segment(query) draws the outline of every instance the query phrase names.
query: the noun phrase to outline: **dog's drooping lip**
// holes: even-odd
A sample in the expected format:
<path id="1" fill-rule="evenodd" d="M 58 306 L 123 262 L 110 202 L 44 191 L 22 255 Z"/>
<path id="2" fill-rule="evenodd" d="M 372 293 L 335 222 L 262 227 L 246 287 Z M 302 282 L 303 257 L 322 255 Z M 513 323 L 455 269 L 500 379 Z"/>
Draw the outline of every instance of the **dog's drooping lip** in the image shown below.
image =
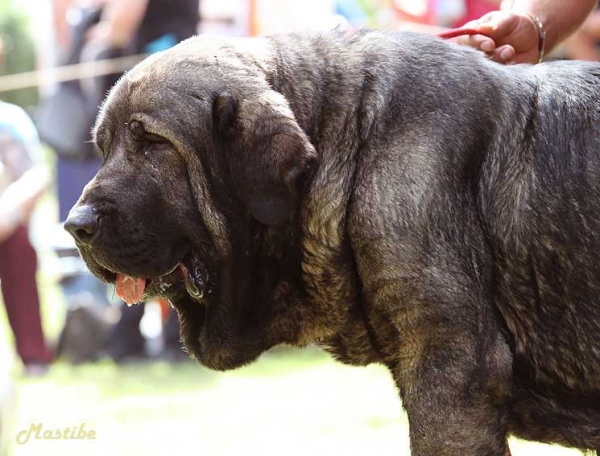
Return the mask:
<path id="1" fill-rule="evenodd" d="M 116 293 L 128 306 L 149 300 L 155 297 L 169 298 L 180 290 L 184 288 L 193 300 L 202 302 L 205 293 L 212 292 L 207 287 L 209 276 L 204 264 L 194 253 L 188 253 L 173 267 L 164 274 L 157 277 L 134 277 L 122 272 L 114 272 L 102 267 L 107 282 L 116 284 Z"/>

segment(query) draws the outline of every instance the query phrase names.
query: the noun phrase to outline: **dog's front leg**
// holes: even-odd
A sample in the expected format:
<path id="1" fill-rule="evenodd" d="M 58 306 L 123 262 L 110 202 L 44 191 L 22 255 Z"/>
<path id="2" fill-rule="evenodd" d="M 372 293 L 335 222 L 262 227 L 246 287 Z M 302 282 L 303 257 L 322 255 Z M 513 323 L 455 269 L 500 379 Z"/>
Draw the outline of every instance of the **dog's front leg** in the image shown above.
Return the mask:
<path id="1" fill-rule="evenodd" d="M 400 391 L 403 403 L 409 418 L 412 456 L 450 456 L 459 455 L 482 456 L 505 456 L 509 453 L 507 442 L 506 400 L 510 393 L 510 354 L 503 338 L 491 322 L 488 326 L 480 320 L 480 327 L 453 319 L 451 315 L 439 315 L 422 320 L 423 326 L 414 323 L 403 328 L 400 342 L 397 347 L 397 356 L 389 365 Z"/>

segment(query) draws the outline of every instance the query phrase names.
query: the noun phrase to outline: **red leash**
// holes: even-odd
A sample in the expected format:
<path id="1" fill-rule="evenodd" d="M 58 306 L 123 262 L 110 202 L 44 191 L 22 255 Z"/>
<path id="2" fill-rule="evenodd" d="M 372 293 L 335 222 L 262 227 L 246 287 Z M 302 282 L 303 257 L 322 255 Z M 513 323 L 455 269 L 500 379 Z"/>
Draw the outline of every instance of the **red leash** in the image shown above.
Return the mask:
<path id="1" fill-rule="evenodd" d="M 481 32 L 474 29 L 466 28 L 454 28 L 456 29 L 451 29 L 437 34 L 438 37 L 444 39 L 449 39 L 454 38 L 460 36 L 469 35 L 469 36 L 473 35 L 482 34 Z"/>

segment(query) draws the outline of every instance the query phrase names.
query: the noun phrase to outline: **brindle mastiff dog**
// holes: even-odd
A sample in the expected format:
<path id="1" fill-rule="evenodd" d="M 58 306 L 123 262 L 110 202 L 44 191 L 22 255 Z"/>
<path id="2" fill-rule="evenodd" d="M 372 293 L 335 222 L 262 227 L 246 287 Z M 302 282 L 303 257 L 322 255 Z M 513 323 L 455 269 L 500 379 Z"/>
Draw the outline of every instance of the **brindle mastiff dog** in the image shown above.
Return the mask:
<path id="1" fill-rule="evenodd" d="M 251 39 L 193 38 L 168 51 L 150 57 L 126 75 L 110 92 L 95 128 L 95 139 L 105 162 L 85 190 L 66 223 L 92 273 L 117 286 L 117 293 L 131 303 L 158 295 L 168 298 L 180 314 L 183 343 L 191 356 L 210 368 L 226 371 L 250 362 L 275 344 L 319 344 L 343 362 L 355 364 L 382 363 L 390 369 L 409 417 L 413 456 L 505 455 L 508 435 L 588 449 L 600 448 L 600 87 L 600 65 L 571 62 L 507 67 L 494 64 L 476 52 L 427 36 L 375 32 L 290 35 Z"/>

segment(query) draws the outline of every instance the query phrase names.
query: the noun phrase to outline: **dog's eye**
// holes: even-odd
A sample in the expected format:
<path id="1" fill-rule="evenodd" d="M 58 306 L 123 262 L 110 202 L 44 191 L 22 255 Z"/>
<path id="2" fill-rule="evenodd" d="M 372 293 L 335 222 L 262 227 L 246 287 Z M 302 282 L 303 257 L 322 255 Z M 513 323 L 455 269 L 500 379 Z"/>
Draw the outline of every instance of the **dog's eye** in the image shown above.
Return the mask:
<path id="1" fill-rule="evenodd" d="M 131 120 L 126 125 L 129 130 L 140 144 L 145 155 L 146 155 L 153 150 L 158 150 L 170 146 L 170 142 L 161 136 L 146 131 L 142 122 L 135 120 Z"/>
<path id="2" fill-rule="evenodd" d="M 144 138 L 144 147 L 143 145 L 144 154 L 147 155 L 153 151 L 159 151 L 166 148 L 170 147 L 171 143 L 167 140 L 157 135 L 147 133 Z"/>

